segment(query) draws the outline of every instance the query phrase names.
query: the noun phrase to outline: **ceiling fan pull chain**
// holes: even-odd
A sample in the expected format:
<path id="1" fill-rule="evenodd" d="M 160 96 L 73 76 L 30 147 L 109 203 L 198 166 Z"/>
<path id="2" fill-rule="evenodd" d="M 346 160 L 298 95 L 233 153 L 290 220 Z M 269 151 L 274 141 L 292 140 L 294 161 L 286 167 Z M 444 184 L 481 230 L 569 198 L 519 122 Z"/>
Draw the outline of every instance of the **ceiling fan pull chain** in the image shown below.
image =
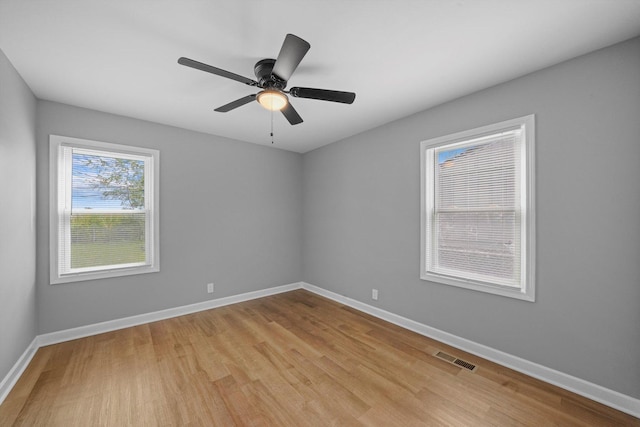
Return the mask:
<path id="1" fill-rule="evenodd" d="M 272 144 L 274 144 L 274 140 L 273 135 L 274 137 L 273 130 L 273 120 L 274 112 L 275 111 L 271 110 L 271 133 L 270 131 L 271 140 Z"/>

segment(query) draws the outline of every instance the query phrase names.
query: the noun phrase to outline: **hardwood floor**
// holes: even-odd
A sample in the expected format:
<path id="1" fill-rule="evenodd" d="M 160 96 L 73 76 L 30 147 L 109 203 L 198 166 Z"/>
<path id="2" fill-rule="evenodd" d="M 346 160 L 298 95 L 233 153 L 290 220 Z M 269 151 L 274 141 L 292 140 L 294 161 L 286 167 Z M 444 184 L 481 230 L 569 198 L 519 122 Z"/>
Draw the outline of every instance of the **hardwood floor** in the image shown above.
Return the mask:
<path id="1" fill-rule="evenodd" d="M 488 425 L 573 426 L 640 425 L 639 419 L 450 347 L 303 290 L 291 292 L 41 348 L 0 409 L 0 425 L 57 426 L 233 425 L 286 426 L 366 425 L 379 426 L 445 425 L 480 426 Z M 473 373 L 431 355 L 439 349 L 479 366 Z"/>

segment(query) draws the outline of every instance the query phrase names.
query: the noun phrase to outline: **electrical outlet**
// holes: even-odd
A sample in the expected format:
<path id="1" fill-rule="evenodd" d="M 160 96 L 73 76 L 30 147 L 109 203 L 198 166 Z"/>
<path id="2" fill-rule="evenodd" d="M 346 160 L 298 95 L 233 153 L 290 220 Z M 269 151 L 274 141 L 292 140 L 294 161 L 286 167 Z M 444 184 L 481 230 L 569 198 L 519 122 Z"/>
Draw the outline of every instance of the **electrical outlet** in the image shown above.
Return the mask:
<path id="1" fill-rule="evenodd" d="M 208 283 L 207 286 L 207 292 L 209 293 L 213 293 L 214 291 L 214 283 Z"/>
<path id="2" fill-rule="evenodd" d="M 378 290 L 376 289 L 372 289 L 372 299 L 374 300 L 378 300 Z"/>

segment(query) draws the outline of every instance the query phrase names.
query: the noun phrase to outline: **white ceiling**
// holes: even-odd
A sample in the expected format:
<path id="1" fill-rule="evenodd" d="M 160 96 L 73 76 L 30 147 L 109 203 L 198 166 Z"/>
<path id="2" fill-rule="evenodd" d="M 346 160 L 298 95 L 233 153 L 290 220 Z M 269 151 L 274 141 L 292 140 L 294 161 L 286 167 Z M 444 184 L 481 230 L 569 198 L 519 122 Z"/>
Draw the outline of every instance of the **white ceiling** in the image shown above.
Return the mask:
<path id="1" fill-rule="evenodd" d="M 227 113 L 214 113 L 213 109 L 257 90 L 240 83 L 176 64 L 181 55 L 254 79 L 253 66 L 259 59 L 276 57 L 287 32 L 307 40 L 312 46 L 288 85 L 357 92 L 353 105 L 294 98 L 292 102 L 305 122 L 292 127 L 279 112 L 274 117 L 275 147 L 302 153 L 439 104 L 640 34 L 640 0 L 181 0 L 0 0 L 0 47 L 38 98 L 142 119 L 259 144 L 270 145 L 271 114 L 254 102 Z"/>

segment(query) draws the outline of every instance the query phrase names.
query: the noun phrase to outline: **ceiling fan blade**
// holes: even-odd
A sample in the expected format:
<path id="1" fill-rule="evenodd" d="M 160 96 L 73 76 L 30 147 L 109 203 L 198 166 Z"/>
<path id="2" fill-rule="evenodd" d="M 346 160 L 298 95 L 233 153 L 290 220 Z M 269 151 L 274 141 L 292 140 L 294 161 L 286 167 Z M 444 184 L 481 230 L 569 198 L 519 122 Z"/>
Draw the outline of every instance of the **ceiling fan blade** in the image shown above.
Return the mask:
<path id="1" fill-rule="evenodd" d="M 289 93 L 295 97 L 328 101 L 350 104 L 354 102 L 356 94 L 352 92 L 346 92 L 329 90 L 310 88 L 295 87 L 290 89 Z"/>
<path id="2" fill-rule="evenodd" d="M 250 86 L 258 86 L 257 82 L 253 80 L 231 72 L 184 57 L 178 59 L 179 64 L 224 77 L 246 84 Z"/>
<path id="3" fill-rule="evenodd" d="M 236 100 L 220 107 L 217 108 L 213 111 L 222 112 L 227 112 L 244 105 L 256 99 L 256 94 L 252 94 Z"/>
<path id="4" fill-rule="evenodd" d="M 288 120 L 291 125 L 295 125 L 303 122 L 303 120 L 291 104 L 292 103 L 287 103 L 287 105 L 281 110 L 286 119 Z"/>
<path id="5" fill-rule="evenodd" d="M 291 76 L 307 52 L 310 48 L 310 44 L 304 40 L 292 34 L 287 34 L 272 70 L 272 75 L 274 75 L 281 80 L 288 81 Z"/>

